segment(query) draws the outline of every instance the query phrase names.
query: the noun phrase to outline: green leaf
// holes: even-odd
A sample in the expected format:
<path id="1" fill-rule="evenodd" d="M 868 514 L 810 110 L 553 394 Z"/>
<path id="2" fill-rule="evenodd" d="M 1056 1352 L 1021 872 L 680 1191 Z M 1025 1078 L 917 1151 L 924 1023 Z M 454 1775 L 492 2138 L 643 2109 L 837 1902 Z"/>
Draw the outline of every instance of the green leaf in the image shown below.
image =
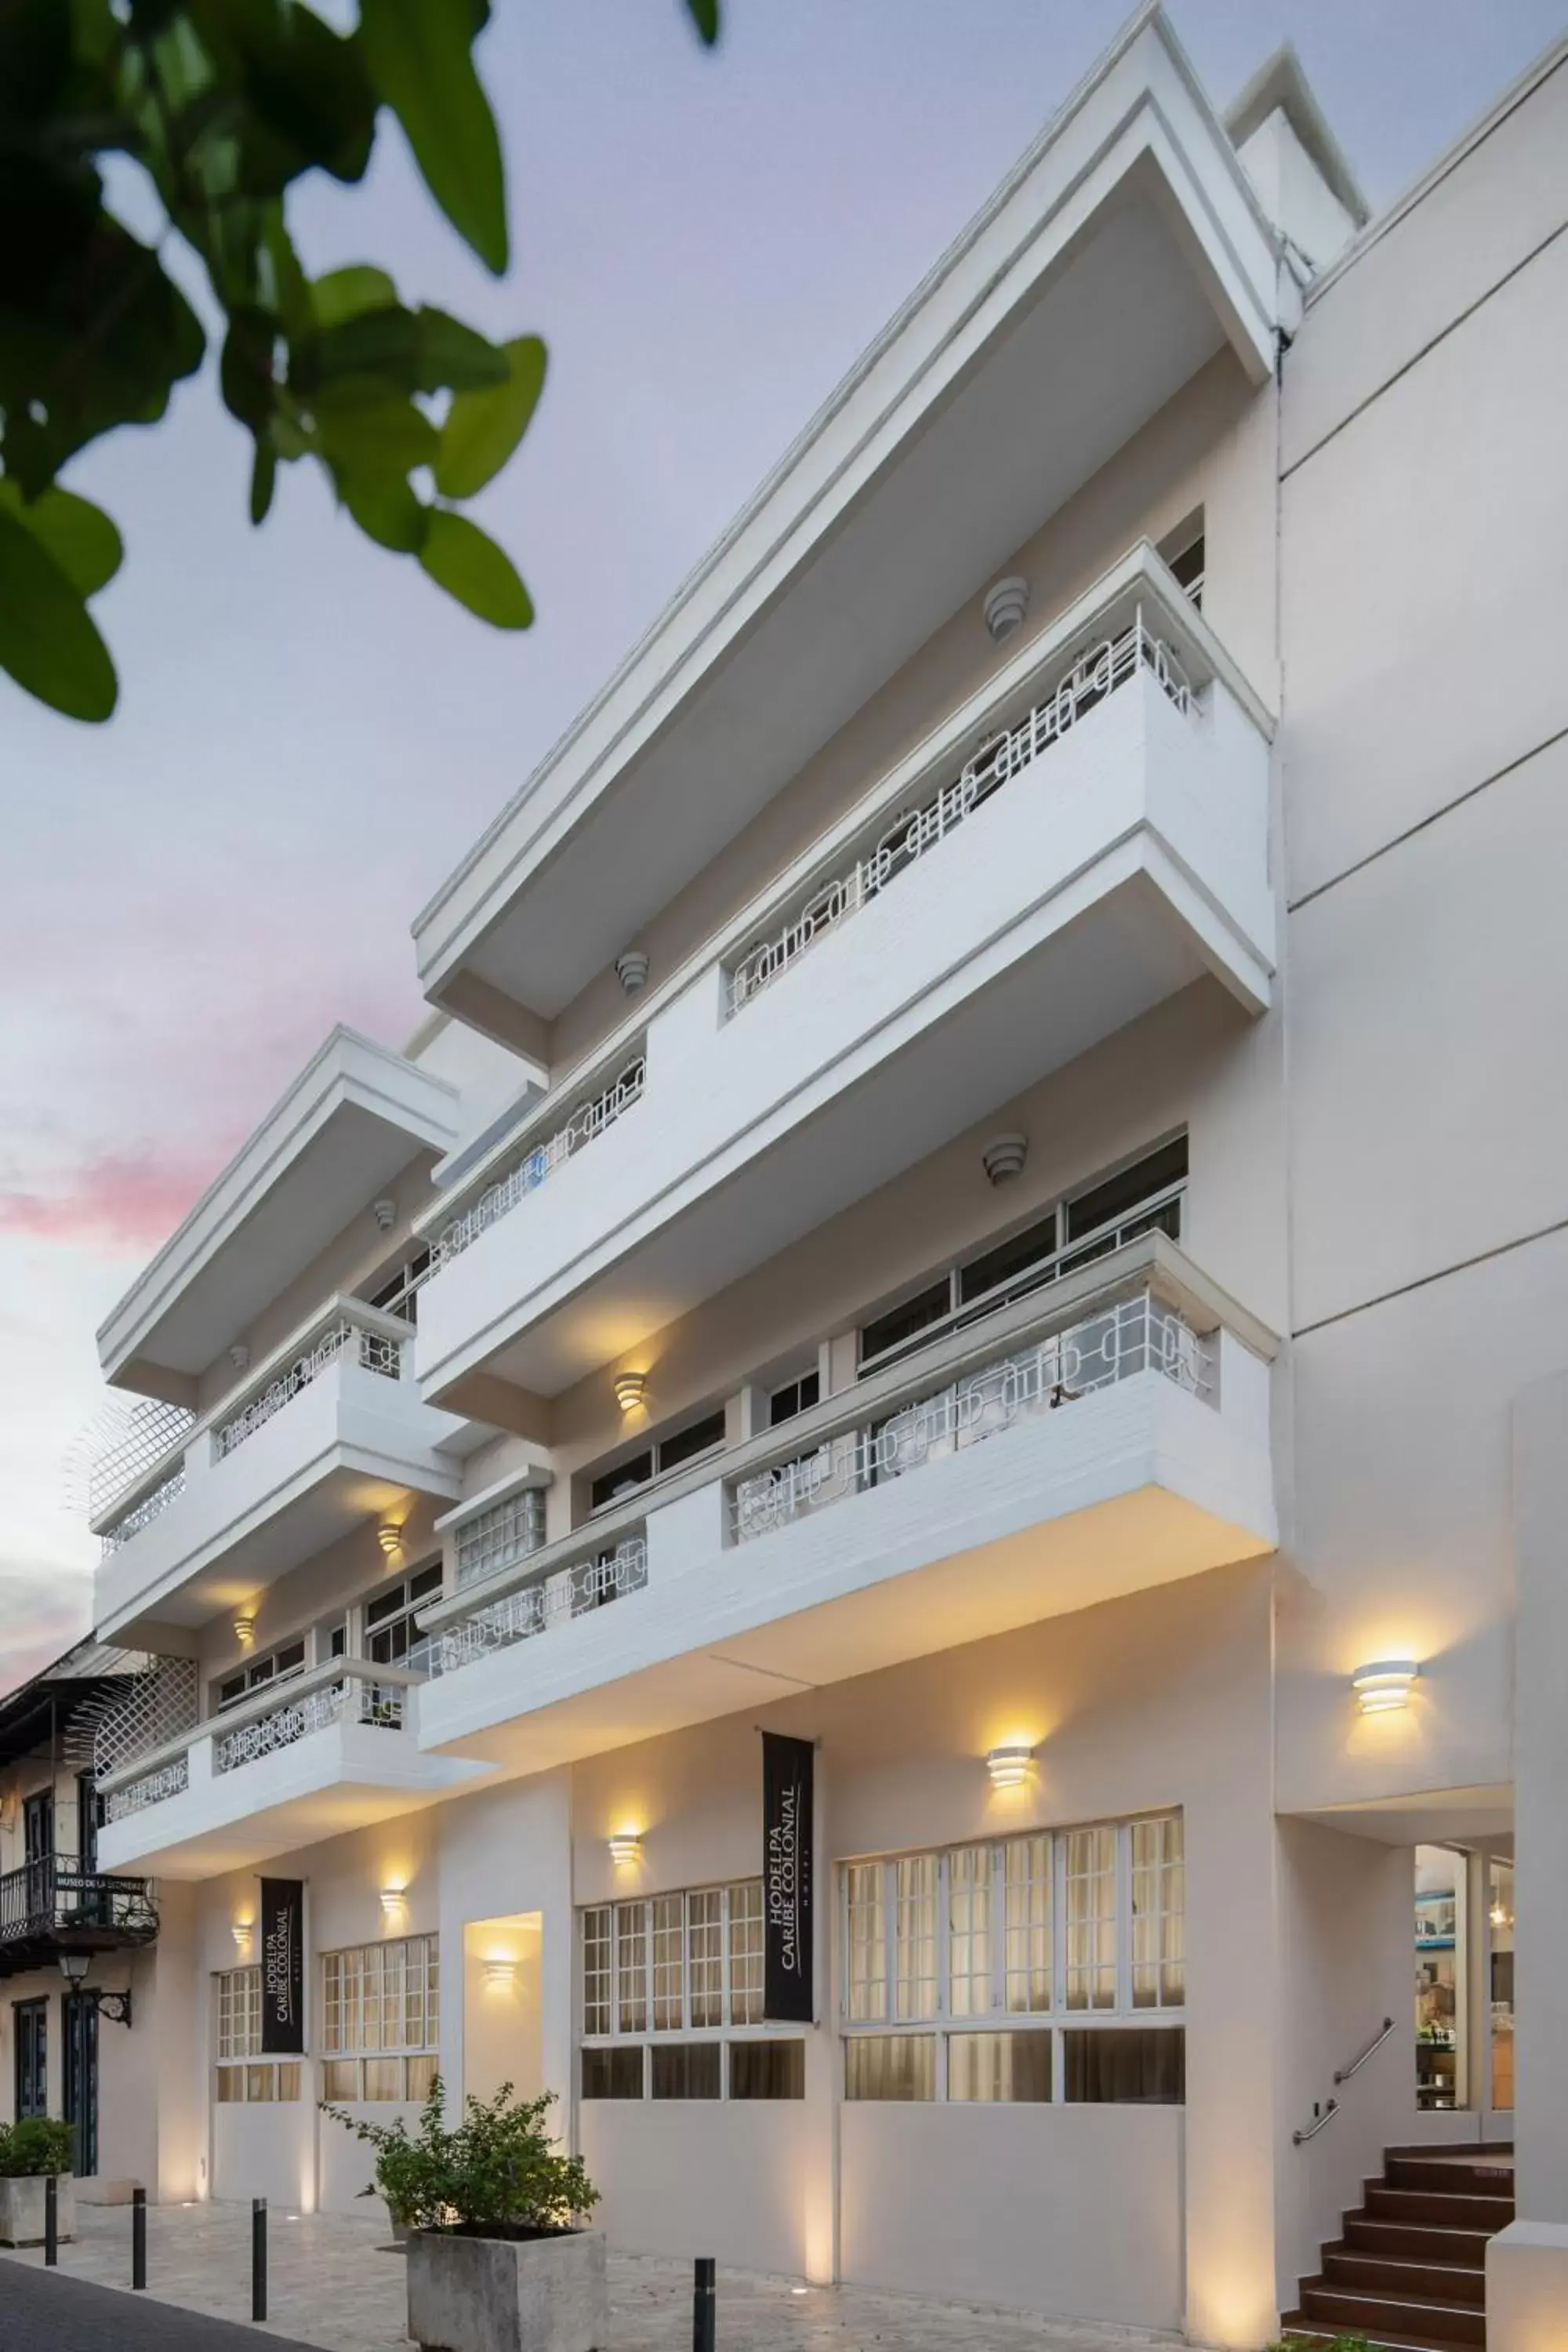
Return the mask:
<path id="1" fill-rule="evenodd" d="M 497 127 L 469 53 L 478 27 L 472 0 L 361 0 L 360 37 L 375 89 L 399 119 L 426 184 L 453 226 L 495 275 L 505 271 L 508 258 L 504 173 Z"/>
<path id="2" fill-rule="evenodd" d="M 433 463 L 439 447 L 439 436 L 428 419 L 409 401 L 388 396 L 381 386 L 363 379 L 326 387 L 313 404 L 318 440 L 335 470 L 357 486 L 386 487 L 399 483 L 414 467 Z"/>
<path id="3" fill-rule="evenodd" d="M 252 524 L 258 525 L 265 520 L 273 499 L 277 478 L 278 451 L 269 440 L 257 442 L 254 454 L 249 499 L 249 512 Z"/>
<path id="4" fill-rule="evenodd" d="M 720 0 L 686 0 L 688 12 L 701 39 L 706 46 L 712 47 L 717 41 L 721 26 Z"/>
<path id="5" fill-rule="evenodd" d="M 92 723 L 107 719 L 116 705 L 117 685 L 110 657 L 79 592 L 38 538 L 6 509 L 0 512 L 0 664 L 25 690 L 62 714 Z"/>
<path id="6" fill-rule="evenodd" d="M 266 430 L 275 405 L 277 388 L 273 369 L 273 352 L 277 322 L 268 312 L 247 306 L 234 309 L 220 360 L 219 383 L 225 404 L 258 438 Z"/>
<path id="7" fill-rule="evenodd" d="M 345 482 L 340 485 L 345 506 L 362 530 L 379 544 L 395 552 L 418 554 L 425 544 L 430 512 L 405 482 L 381 488 L 371 488 Z"/>
<path id="8" fill-rule="evenodd" d="M 434 581 L 470 611 L 500 629 L 522 629 L 531 625 L 535 611 L 526 588 L 506 553 L 470 520 L 447 509 L 431 510 L 419 563 Z"/>
<path id="9" fill-rule="evenodd" d="M 492 389 L 457 393 L 445 421 L 435 472 L 437 488 L 446 498 L 467 499 L 484 488 L 510 460 L 532 416 L 545 378 L 547 352 L 540 337 L 525 335 L 503 346 L 509 373 L 505 383 Z"/>
<path id="10" fill-rule="evenodd" d="M 418 380 L 414 388 L 429 393 L 447 387 L 461 390 L 505 384 L 510 371 L 505 354 L 480 333 L 438 309 L 423 305 L 417 314 Z"/>
<path id="11" fill-rule="evenodd" d="M 312 281 L 310 289 L 310 303 L 318 326 L 331 328 L 370 310 L 397 308 L 397 294 L 392 278 L 382 269 L 366 264 L 341 268 Z"/>
<path id="12" fill-rule="evenodd" d="M 78 593 L 86 598 L 98 591 L 113 576 L 124 556 L 121 533 L 110 517 L 88 500 L 55 487 L 46 490 L 30 504 L 25 501 L 16 482 L 0 477 L 0 509 L 29 530 L 49 553 Z"/>
<path id="13" fill-rule="evenodd" d="M 243 184 L 253 194 L 272 194 L 313 164 L 344 182 L 362 178 L 374 140 L 375 97 L 358 42 L 335 33 L 311 7 L 269 0 L 182 0 L 183 14 L 192 20 L 223 84 L 242 102 Z"/>

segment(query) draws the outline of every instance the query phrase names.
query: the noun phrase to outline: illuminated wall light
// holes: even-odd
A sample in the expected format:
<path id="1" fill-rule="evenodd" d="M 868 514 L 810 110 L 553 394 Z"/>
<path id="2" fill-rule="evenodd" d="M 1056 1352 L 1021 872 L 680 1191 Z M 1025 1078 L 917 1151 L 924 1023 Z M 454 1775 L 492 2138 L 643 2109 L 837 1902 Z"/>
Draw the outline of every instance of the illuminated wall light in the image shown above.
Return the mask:
<path id="1" fill-rule="evenodd" d="M 638 1409 L 645 1401 L 647 1383 L 647 1373 L 639 1370 L 624 1370 L 614 1375 L 613 1387 L 616 1402 L 623 1414 L 628 1414 Z"/>
<path id="2" fill-rule="evenodd" d="M 1416 1663 L 1407 1659 L 1377 1661 L 1356 1668 L 1351 1678 L 1361 1713 L 1370 1715 L 1403 1709 L 1408 1703 L 1412 1685 L 1421 1672 Z"/>
<path id="3" fill-rule="evenodd" d="M 399 1523 L 383 1522 L 377 1527 L 377 1541 L 384 1556 L 391 1558 L 401 1549 L 403 1530 Z"/>
<path id="4" fill-rule="evenodd" d="M 379 1900 L 384 1915 L 395 1916 L 401 1912 L 406 1903 L 406 1890 L 401 1886 L 386 1885 L 379 1889 Z"/>
<path id="5" fill-rule="evenodd" d="M 483 1961 L 483 1972 L 486 1985 L 497 1989 L 509 1989 L 514 1984 L 516 1974 L 516 1961 L 504 1958 L 491 1958 Z"/>
<path id="6" fill-rule="evenodd" d="M 613 1864 L 618 1867 L 629 1866 L 640 1861 L 642 1847 L 641 1834 L 637 1832 L 621 1832 L 611 1836 L 607 1843 Z"/>
<path id="7" fill-rule="evenodd" d="M 255 1640 L 255 1621 L 253 1616 L 247 1614 L 236 1615 L 233 1623 L 233 1631 L 237 1641 L 242 1648 L 248 1648 Z"/>
<path id="8" fill-rule="evenodd" d="M 1018 1787 L 1029 1778 L 1033 1769 L 1034 1748 L 1028 1745 L 1014 1744 L 994 1748 L 986 1754 L 985 1762 L 994 1787 L 1002 1790 Z"/>
<path id="9" fill-rule="evenodd" d="M 251 1923 L 247 1921 L 237 1921 L 233 1925 L 231 1933 L 237 1948 L 243 1951 L 248 1948 L 252 1932 Z"/>

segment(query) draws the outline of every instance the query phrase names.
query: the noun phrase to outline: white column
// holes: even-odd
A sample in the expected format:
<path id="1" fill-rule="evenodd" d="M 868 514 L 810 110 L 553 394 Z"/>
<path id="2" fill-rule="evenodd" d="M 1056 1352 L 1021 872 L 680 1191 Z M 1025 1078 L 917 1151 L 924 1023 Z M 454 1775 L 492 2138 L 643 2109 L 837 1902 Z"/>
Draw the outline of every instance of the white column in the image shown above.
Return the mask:
<path id="1" fill-rule="evenodd" d="M 1516 1874 L 1515 1975 L 1516 2220 L 1489 2245 L 1487 2266 L 1488 2352 L 1557 2352 L 1568 2307 L 1568 2042 L 1560 2017 L 1562 1954 L 1568 1947 L 1568 1372 L 1531 1385 L 1515 1398 L 1513 1438 L 1516 1634 L 1514 1740 Z"/>

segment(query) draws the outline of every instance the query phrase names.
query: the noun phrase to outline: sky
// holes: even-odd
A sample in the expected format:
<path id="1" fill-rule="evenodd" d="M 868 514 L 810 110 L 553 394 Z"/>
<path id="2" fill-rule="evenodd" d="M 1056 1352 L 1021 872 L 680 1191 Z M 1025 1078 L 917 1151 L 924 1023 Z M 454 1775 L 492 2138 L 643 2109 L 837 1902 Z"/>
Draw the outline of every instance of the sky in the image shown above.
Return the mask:
<path id="1" fill-rule="evenodd" d="M 676 0 L 497 0 L 479 54 L 507 152 L 513 259 L 507 280 L 492 281 L 437 215 L 389 123 L 361 187 L 301 186 L 289 217 L 311 273 L 358 259 L 388 267 L 405 299 L 432 300 L 500 337 L 542 331 L 552 354 L 543 403 L 517 458 L 472 509 L 520 563 L 540 613 L 530 633 L 497 635 L 451 604 L 412 565 L 368 546 L 304 467 L 286 468 L 271 518 L 258 533 L 245 520 L 249 445 L 220 406 L 209 370 L 179 391 L 161 427 L 127 430 L 78 459 L 65 478 L 115 515 L 128 545 L 122 572 L 94 606 L 121 673 L 121 709 L 105 729 L 79 728 L 0 687 L 0 1689 L 37 1669 L 88 1627 L 94 1544 L 68 1497 L 66 1456 L 102 1404 L 94 1328 L 336 1020 L 399 1045 L 420 1018 L 408 925 L 416 912 L 665 602 L 785 446 L 1120 28 L 1125 0 L 729 0 L 721 51 L 701 52 Z M 1223 108 L 1282 38 L 1290 38 L 1375 211 L 1393 200 L 1564 27 L 1560 0 L 1173 0 L 1173 20 L 1211 95 Z"/>

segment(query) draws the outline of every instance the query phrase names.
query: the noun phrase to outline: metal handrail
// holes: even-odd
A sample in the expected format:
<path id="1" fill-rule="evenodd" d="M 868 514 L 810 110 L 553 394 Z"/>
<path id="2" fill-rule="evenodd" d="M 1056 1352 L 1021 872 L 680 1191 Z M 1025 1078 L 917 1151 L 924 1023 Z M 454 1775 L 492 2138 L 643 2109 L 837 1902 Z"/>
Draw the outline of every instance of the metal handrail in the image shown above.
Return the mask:
<path id="1" fill-rule="evenodd" d="M 1349 2081 L 1384 2043 L 1394 2030 L 1394 2019 L 1386 2016 L 1381 2028 L 1354 2059 L 1346 2066 L 1334 2072 L 1333 2082 L 1337 2086 Z"/>
<path id="2" fill-rule="evenodd" d="M 1292 2135 L 1293 2144 L 1298 2147 L 1310 2140 L 1331 2122 L 1340 2110 L 1340 2103 L 1331 2097 L 1321 2113 L 1307 2128 L 1295 2130 Z"/>

